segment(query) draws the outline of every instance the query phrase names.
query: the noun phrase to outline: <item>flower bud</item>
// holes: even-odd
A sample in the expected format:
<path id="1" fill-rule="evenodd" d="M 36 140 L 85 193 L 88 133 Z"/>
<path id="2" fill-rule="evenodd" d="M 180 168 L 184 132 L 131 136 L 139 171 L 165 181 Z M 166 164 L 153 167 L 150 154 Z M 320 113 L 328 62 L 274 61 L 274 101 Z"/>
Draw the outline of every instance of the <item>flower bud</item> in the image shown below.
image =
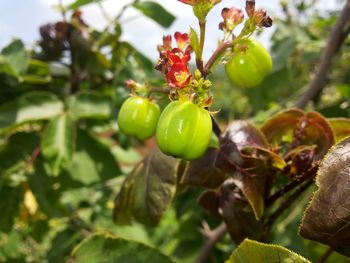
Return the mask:
<path id="1" fill-rule="evenodd" d="M 257 26 L 262 27 L 271 27 L 272 25 L 272 19 L 269 15 L 268 17 L 266 10 L 260 9 L 259 8 L 254 14 L 252 19 Z"/>
<path id="2" fill-rule="evenodd" d="M 236 7 L 232 7 L 230 8 L 224 8 L 221 13 L 222 17 L 223 17 L 224 21 L 223 23 L 220 23 L 219 28 L 225 31 L 232 32 L 236 26 L 243 22 L 243 18 L 244 20 L 244 15 L 241 9 L 235 8 Z"/>
<path id="3" fill-rule="evenodd" d="M 248 16 L 248 17 L 252 17 L 254 15 L 255 9 L 255 0 L 248 0 L 246 1 L 246 5 L 245 9 Z"/>
<path id="4" fill-rule="evenodd" d="M 202 74 L 201 73 L 197 68 L 194 73 L 194 77 L 196 81 L 197 79 L 197 81 L 201 79 L 202 78 Z"/>
<path id="5" fill-rule="evenodd" d="M 131 90 L 134 90 L 140 85 L 134 81 L 135 80 L 129 79 L 125 81 L 125 86 Z"/>
<path id="6" fill-rule="evenodd" d="M 210 80 L 205 80 L 202 86 L 204 90 L 205 89 L 206 90 L 210 88 L 212 84 Z"/>

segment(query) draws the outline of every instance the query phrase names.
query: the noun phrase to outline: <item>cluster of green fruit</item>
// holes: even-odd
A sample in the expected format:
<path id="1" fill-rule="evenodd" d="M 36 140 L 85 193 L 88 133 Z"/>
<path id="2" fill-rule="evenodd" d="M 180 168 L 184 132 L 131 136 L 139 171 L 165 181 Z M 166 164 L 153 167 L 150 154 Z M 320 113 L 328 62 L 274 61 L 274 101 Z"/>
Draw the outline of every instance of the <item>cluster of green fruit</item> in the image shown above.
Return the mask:
<path id="1" fill-rule="evenodd" d="M 210 141 L 212 130 L 212 124 L 209 112 L 188 100 L 186 101 L 173 101 L 160 114 L 160 109 L 158 105 L 148 99 L 137 96 L 131 96 L 122 106 L 118 118 L 118 123 L 121 130 L 127 134 L 132 135 L 141 140 L 149 138 L 155 133 L 158 145 L 163 152 L 168 155 L 187 160 L 194 160 L 201 156 L 207 148 Z"/>
<path id="2" fill-rule="evenodd" d="M 212 122 L 210 114 L 205 108 L 194 103 L 188 99 L 181 98 L 168 104 L 162 113 L 158 105 L 147 98 L 143 98 L 135 95 L 127 99 L 121 107 L 118 118 L 118 125 L 122 131 L 139 139 L 144 140 L 149 138 L 156 134 L 157 143 L 162 152 L 168 155 L 187 160 L 193 160 L 198 158 L 204 154 L 210 142 L 212 131 Z M 228 76 L 235 85 L 246 88 L 259 85 L 267 74 L 271 71 L 272 63 L 269 53 L 258 43 L 249 39 L 245 39 L 236 45 L 230 58 L 225 68 Z"/>

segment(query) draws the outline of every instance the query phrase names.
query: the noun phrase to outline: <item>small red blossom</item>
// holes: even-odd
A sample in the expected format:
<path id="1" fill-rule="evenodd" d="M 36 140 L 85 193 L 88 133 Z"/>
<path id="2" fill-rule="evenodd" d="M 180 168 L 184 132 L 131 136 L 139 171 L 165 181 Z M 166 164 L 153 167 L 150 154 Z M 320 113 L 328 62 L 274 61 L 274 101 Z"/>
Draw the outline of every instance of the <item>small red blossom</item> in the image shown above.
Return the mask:
<path id="1" fill-rule="evenodd" d="M 175 48 L 173 49 L 167 53 L 168 61 L 169 65 L 171 66 L 175 64 L 188 64 L 191 58 L 190 53 L 189 51 L 184 52 L 179 48 Z"/>
<path id="2" fill-rule="evenodd" d="M 221 24 L 220 22 L 219 28 L 222 30 L 229 31 L 229 32 L 233 31 L 235 27 L 241 23 L 242 23 L 243 19 L 244 19 L 244 15 L 242 10 L 234 7 L 230 7 L 232 8 L 225 8 L 223 9 L 221 14 L 224 20 Z"/>
<path id="3" fill-rule="evenodd" d="M 177 32 L 175 32 L 174 37 L 177 43 L 179 49 L 184 49 L 190 42 L 189 34 L 185 33 Z"/>
<path id="4" fill-rule="evenodd" d="M 190 53 L 192 52 L 192 48 L 189 44 L 190 40 L 189 35 L 186 33 L 175 32 L 174 37 L 178 46 L 177 48 L 172 48 L 171 45 L 172 37 L 169 35 L 163 37 L 163 44 L 158 46 L 159 55 L 160 57 L 155 67 L 155 69 L 161 72 L 166 75 L 170 70 L 171 67 L 176 64 L 182 64 L 187 67 L 191 57 Z"/>
<path id="5" fill-rule="evenodd" d="M 166 75 L 167 82 L 170 87 L 182 89 L 189 85 L 192 76 L 191 75 L 187 66 L 188 65 L 178 63 L 173 65 L 172 65 L 170 69 Z"/>

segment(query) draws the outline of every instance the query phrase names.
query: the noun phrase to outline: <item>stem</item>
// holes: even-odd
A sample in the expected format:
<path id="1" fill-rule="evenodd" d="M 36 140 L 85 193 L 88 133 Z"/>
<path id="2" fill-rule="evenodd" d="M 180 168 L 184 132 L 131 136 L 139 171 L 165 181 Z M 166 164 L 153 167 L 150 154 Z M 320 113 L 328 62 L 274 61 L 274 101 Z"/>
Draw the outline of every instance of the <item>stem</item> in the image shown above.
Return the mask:
<path id="1" fill-rule="evenodd" d="M 283 202 L 275 212 L 270 215 L 265 225 L 265 228 L 260 241 L 264 242 L 265 240 L 266 242 L 267 238 L 272 226 L 281 214 L 293 204 L 307 188 L 313 184 L 313 180 L 309 180 L 311 181 L 308 181 L 303 185 L 299 188 Z"/>
<path id="2" fill-rule="evenodd" d="M 134 4 L 138 2 L 139 2 L 139 0 L 135 0 L 131 2 L 130 3 L 123 6 L 121 10 L 112 23 L 117 22 L 115 21 L 120 21 L 121 18 L 124 14 L 126 10 Z M 108 28 L 110 26 L 109 24 Z"/>
<path id="3" fill-rule="evenodd" d="M 335 55 L 339 52 L 340 48 L 343 44 L 347 36 L 350 32 L 350 25 L 349 21 L 350 13 L 350 0 L 347 1 L 334 27 L 330 34 L 326 47 L 323 52 L 320 61 L 319 67 L 314 76 L 307 90 L 297 102 L 295 106 L 299 108 L 305 108 L 309 101 L 316 99 L 326 85 L 327 83 L 327 76 L 332 64 L 332 60 Z"/>
<path id="4" fill-rule="evenodd" d="M 199 24 L 200 30 L 200 50 L 198 56 L 197 58 L 196 56 L 196 63 L 198 70 L 203 74 L 201 75 L 205 76 L 205 74 L 203 62 L 203 57 L 202 59 L 203 54 L 205 38 L 206 28 L 206 21 L 201 22 L 200 20 Z"/>
<path id="5" fill-rule="evenodd" d="M 222 133 L 221 129 L 218 123 L 213 116 L 211 116 L 212 122 L 212 129 L 215 134 L 219 139 Z"/>
<path id="6" fill-rule="evenodd" d="M 203 52 L 204 48 L 205 37 L 206 29 L 206 21 L 202 22 L 199 22 L 200 32 L 200 59 L 202 59 Z"/>
<path id="7" fill-rule="evenodd" d="M 333 249 L 330 247 L 328 247 L 328 248 L 325 252 L 321 257 L 318 262 L 319 263 L 323 263 L 327 262 L 327 260 L 333 252 Z"/>
<path id="8" fill-rule="evenodd" d="M 216 243 L 220 241 L 225 235 L 227 231 L 227 229 L 226 225 L 223 221 L 219 226 L 212 230 L 206 230 L 204 234 L 207 239 L 206 239 L 201 248 L 197 258 L 195 262 L 198 263 L 202 263 L 206 262 L 213 248 L 215 247 Z"/>
<path id="9" fill-rule="evenodd" d="M 64 22 L 65 22 L 67 21 L 66 16 L 66 11 L 63 4 L 62 0 L 58 0 L 59 5 L 58 3 L 58 5 Z"/>
<path id="10" fill-rule="evenodd" d="M 109 20 L 109 24 L 101 31 L 101 35 L 100 39 L 102 39 L 108 32 L 110 28 L 118 22 L 120 22 L 122 17 L 127 9 L 131 7 L 134 4 L 138 2 L 139 2 L 139 0 L 135 0 L 123 6 L 119 13 L 118 13 L 114 19 L 106 19 Z M 103 12 L 104 9 L 102 9 L 100 10 Z M 95 41 L 98 43 L 99 41 L 100 40 Z M 102 8 L 104 7 L 101 4 Z M 98 44 L 97 45 L 98 47 Z"/>
<path id="11" fill-rule="evenodd" d="M 204 76 L 206 76 L 209 74 L 212 67 L 215 63 L 221 56 L 221 55 L 227 48 L 231 47 L 231 41 L 225 40 L 227 41 L 223 41 L 214 52 L 210 58 L 209 59 L 204 68 Z"/>
<path id="12" fill-rule="evenodd" d="M 113 20 L 108 14 L 106 10 L 100 1 L 97 2 L 99 8 L 101 12 L 104 17 L 108 22 L 109 23 L 113 22 Z"/>
<path id="13" fill-rule="evenodd" d="M 316 175 L 318 168 L 318 166 L 313 166 L 307 173 L 307 174 L 303 176 L 300 180 L 295 180 L 286 185 L 286 186 L 275 193 L 268 199 L 266 203 L 266 207 L 267 207 L 271 206 L 274 202 L 284 195 L 295 189 L 296 187 L 300 185 L 304 182 L 308 180 L 313 179 Z"/>
<path id="14" fill-rule="evenodd" d="M 72 44 L 72 39 L 71 32 L 69 32 L 68 39 L 70 55 L 70 66 L 69 64 L 70 72 L 70 93 L 72 94 L 76 93 L 79 89 L 79 84 L 80 74 L 78 70 L 75 65 L 76 59 L 76 54 Z"/>
<path id="15" fill-rule="evenodd" d="M 41 151 L 41 149 L 38 145 L 38 147 L 36 147 L 32 153 L 30 158 L 26 164 L 26 169 L 30 168 L 33 164 L 35 160 L 36 160 L 39 155 Z"/>
<path id="16" fill-rule="evenodd" d="M 78 230 L 80 230 L 84 237 L 88 237 L 89 236 L 94 232 L 94 229 L 82 220 L 77 214 L 73 214 L 69 220 L 69 224 L 74 228 Z"/>

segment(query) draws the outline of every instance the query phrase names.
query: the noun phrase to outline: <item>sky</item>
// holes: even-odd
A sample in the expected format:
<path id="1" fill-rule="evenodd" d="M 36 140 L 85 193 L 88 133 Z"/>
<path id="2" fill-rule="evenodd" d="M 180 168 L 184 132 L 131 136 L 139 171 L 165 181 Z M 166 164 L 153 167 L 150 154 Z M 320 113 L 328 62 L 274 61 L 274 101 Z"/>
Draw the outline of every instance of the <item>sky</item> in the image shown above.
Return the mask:
<path id="1" fill-rule="evenodd" d="M 0 47 L 4 46 L 11 41 L 14 37 L 22 39 L 28 47 L 31 47 L 39 37 L 38 29 L 40 25 L 50 22 L 54 22 L 61 19 L 61 15 L 55 8 L 59 0 L 0 0 L 0 8 L 1 12 L 0 21 Z M 163 28 L 151 20 L 141 15 L 138 11 L 131 8 L 127 10 L 123 18 L 123 39 L 129 41 L 149 58 L 156 59 L 158 55 L 155 47 L 160 43 L 163 35 L 172 34 L 176 31 L 188 32 L 190 26 L 197 29 L 197 23 L 190 6 L 181 3 L 176 0 L 152 0 L 161 4 L 177 18 L 170 28 L 166 29 Z M 220 12 L 223 7 L 228 7 L 235 6 L 243 9 L 246 0 L 223 0 L 208 16 L 207 38 L 204 57 L 208 57 L 215 48 L 218 40 L 223 33 L 216 28 L 221 19 Z M 83 18 L 92 28 L 103 29 L 107 22 L 97 5 L 92 4 L 82 8 Z M 113 18 L 125 4 L 131 2 L 131 0 L 104 0 L 102 3 L 109 16 Z M 279 0 L 257 0 L 257 7 L 261 7 L 267 10 L 272 17 L 276 14 L 280 14 Z M 335 0 L 321 0 L 321 8 L 333 8 L 341 5 Z M 269 38 L 273 32 L 273 28 L 269 28 L 264 31 L 265 33 L 260 37 L 263 44 L 268 47 Z M 63 4 L 69 4 L 73 0 L 63 0 Z"/>

